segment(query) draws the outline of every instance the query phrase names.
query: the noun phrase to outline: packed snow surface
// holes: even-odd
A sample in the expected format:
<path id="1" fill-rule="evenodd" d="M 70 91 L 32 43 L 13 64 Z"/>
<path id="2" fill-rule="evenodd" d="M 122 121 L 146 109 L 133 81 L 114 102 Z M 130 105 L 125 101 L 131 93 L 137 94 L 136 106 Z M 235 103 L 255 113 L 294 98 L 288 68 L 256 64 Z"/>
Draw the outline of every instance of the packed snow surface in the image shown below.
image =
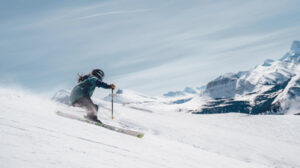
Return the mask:
<path id="1" fill-rule="evenodd" d="M 82 109 L 71 107 L 57 103 L 36 95 L 20 90 L 0 88 L 0 168 L 11 168 L 20 167 L 24 168 L 47 167 L 95 168 L 102 167 L 109 168 L 122 167 L 131 168 L 136 167 L 141 168 L 174 168 L 225 167 L 235 168 L 284 167 L 300 167 L 300 117 L 295 115 L 258 115 L 254 116 L 235 113 L 212 115 L 191 115 L 190 113 L 174 111 L 174 105 L 155 102 L 144 107 L 135 108 L 130 104 L 115 103 L 115 120 L 110 120 L 110 102 L 93 98 L 101 106 L 98 115 L 103 122 L 117 126 L 144 132 L 145 136 L 141 139 L 111 131 L 97 126 L 61 117 L 54 114 L 58 110 L 79 115 L 85 114 Z M 194 99 L 187 103 L 198 102 L 202 99 Z"/>

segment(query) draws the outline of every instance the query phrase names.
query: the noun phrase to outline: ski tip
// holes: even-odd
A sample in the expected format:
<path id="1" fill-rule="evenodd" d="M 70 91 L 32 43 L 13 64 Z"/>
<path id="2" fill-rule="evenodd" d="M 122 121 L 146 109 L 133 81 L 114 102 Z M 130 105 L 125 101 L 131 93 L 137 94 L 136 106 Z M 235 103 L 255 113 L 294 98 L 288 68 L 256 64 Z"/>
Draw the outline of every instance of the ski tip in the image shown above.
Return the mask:
<path id="1" fill-rule="evenodd" d="M 143 138 L 144 136 L 144 134 L 138 134 L 137 137 L 139 138 Z"/>
<path id="2" fill-rule="evenodd" d="M 60 111 L 56 111 L 56 114 L 61 116 L 65 114 L 64 113 Z"/>

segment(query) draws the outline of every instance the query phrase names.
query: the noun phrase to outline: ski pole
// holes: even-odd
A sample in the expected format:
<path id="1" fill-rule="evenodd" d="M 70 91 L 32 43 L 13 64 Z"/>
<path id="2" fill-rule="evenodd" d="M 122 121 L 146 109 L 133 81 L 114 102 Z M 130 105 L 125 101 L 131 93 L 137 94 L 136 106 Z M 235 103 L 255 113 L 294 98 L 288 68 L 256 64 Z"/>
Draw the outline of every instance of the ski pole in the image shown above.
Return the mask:
<path id="1" fill-rule="evenodd" d="M 114 119 L 113 112 L 113 95 L 114 97 L 113 92 L 113 88 L 112 91 L 112 95 L 111 93 L 112 97 L 112 101 L 111 99 L 112 105 L 112 114 L 111 118 Z"/>

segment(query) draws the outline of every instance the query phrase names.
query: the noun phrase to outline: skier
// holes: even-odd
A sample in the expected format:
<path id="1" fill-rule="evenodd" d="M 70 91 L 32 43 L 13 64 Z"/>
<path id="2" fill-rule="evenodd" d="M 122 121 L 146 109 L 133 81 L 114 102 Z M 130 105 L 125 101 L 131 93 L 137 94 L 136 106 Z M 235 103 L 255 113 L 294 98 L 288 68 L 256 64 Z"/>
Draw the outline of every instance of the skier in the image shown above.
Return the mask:
<path id="1" fill-rule="evenodd" d="M 104 73 L 102 70 L 98 69 L 94 69 L 90 74 L 82 76 L 83 75 L 79 75 L 78 81 L 78 85 L 76 85 L 73 89 L 71 93 L 70 100 L 73 106 L 77 107 L 81 107 L 87 110 L 87 113 L 86 118 L 90 119 L 91 120 L 101 122 L 97 117 L 98 105 L 94 104 L 92 100 L 91 101 L 91 97 L 96 87 L 101 87 L 107 89 L 115 89 L 115 85 L 111 84 L 109 85 L 101 81 L 104 77 Z"/>

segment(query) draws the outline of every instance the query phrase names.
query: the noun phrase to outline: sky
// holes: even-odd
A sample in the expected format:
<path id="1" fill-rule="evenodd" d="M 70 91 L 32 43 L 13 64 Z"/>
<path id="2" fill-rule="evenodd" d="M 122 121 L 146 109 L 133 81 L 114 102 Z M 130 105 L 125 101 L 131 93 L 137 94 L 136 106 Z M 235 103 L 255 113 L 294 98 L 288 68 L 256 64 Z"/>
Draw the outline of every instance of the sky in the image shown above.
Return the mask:
<path id="1" fill-rule="evenodd" d="M 96 67 L 105 71 L 105 82 L 115 84 L 117 88 L 134 90 L 149 95 L 160 95 L 168 91 L 181 90 L 187 86 L 194 87 L 200 87 L 224 73 L 247 70 L 261 63 L 266 59 L 278 59 L 288 52 L 293 40 L 300 40 L 300 1 L 294 0 L 254 0 L 250 1 L 238 0 L 191 0 L 187 1 L 177 0 L 99 0 L 95 1 L 81 0 L 55 0 L 51 1 L 29 0 L 12 0 L 8 1 L 0 0 L 0 86 L 20 86 L 36 92 L 54 92 L 61 88 L 71 90 L 76 84 L 77 74 L 86 74 Z"/>

